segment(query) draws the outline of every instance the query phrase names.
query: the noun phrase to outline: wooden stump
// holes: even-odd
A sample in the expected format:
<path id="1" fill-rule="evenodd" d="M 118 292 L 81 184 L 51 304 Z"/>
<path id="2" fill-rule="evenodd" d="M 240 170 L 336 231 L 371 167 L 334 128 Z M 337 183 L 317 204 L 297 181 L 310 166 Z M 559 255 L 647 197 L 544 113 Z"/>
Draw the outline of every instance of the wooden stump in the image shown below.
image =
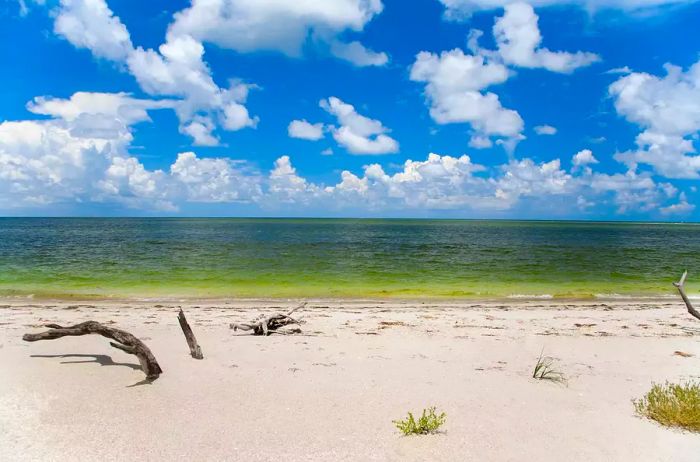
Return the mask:
<path id="1" fill-rule="evenodd" d="M 26 334 L 22 337 L 24 341 L 33 342 L 43 340 L 50 340 L 60 338 L 66 336 L 79 336 L 93 334 L 101 335 L 114 340 L 110 345 L 127 353 L 135 355 L 139 360 L 142 369 L 148 380 L 156 380 L 163 371 L 149 348 L 141 341 L 133 335 L 125 331 L 105 326 L 95 321 L 88 321 L 76 325 L 65 327 L 55 324 L 49 324 L 45 325 L 51 330 L 34 334 Z"/>
<path id="2" fill-rule="evenodd" d="M 178 315 L 178 320 L 183 332 L 190 350 L 191 356 L 196 359 L 203 359 L 203 354 L 201 348 L 198 343 L 190 326 L 186 319 L 185 314 L 181 308 Z"/>

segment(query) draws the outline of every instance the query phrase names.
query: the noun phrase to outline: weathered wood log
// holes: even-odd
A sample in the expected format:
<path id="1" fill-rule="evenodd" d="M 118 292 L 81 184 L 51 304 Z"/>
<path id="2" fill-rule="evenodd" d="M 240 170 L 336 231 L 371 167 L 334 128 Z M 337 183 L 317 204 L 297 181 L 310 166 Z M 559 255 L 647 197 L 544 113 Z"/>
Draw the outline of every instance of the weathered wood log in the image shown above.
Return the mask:
<path id="1" fill-rule="evenodd" d="M 301 333 L 301 328 L 296 328 L 289 330 L 279 330 L 279 329 L 292 324 L 299 325 L 300 321 L 290 317 L 294 312 L 306 306 L 306 301 L 285 314 L 280 313 L 265 317 L 250 323 L 231 323 L 229 327 L 235 331 L 239 329 L 245 331 L 251 331 L 251 335 L 260 335 L 267 336 L 272 334 L 289 335 Z"/>
<path id="2" fill-rule="evenodd" d="M 672 284 L 677 288 L 679 293 L 687 308 L 688 313 L 695 317 L 695 318 L 700 319 L 700 313 L 693 306 L 684 289 L 684 285 L 687 277 L 688 272 L 686 270 L 681 277 L 680 281 Z"/>
<path id="3" fill-rule="evenodd" d="M 114 340 L 117 342 L 110 342 L 110 345 L 127 353 L 135 355 L 139 360 L 142 369 L 148 380 L 155 380 L 163 372 L 151 350 L 140 340 L 133 335 L 125 331 L 105 326 L 95 321 L 89 321 L 71 326 L 65 327 L 56 324 L 48 324 L 45 326 L 51 329 L 44 332 L 32 334 L 26 334 L 22 337 L 24 341 L 33 342 L 43 340 L 50 340 L 60 338 L 66 336 L 79 336 L 91 334 L 97 334 Z"/>
<path id="4" fill-rule="evenodd" d="M 190 350 L 191 356 L 196 359 L 203 359 L 203 354 L 201 348 L 198 343 L 190 326 L 186 319 L 185 314 L 181 308 L 178 315 L 178 320 Z"/>

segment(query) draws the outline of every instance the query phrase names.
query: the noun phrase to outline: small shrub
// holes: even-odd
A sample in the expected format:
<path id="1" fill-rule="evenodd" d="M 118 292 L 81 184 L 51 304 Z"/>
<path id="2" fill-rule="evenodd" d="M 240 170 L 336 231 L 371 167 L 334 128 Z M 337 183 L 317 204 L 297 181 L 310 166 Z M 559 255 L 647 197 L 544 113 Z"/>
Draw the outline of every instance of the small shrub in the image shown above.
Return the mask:
<path id="1" fill-rule="evenodd" d="M 434 407 L 423 410 L 422 415 L 416 422 L 416 420 L 411 412 L 408 412 L 408 416 L 406 419 L 393 421 L 396 427 L 405 435 L 420 435 L 437 433 L 440 427 L 445 423 L 446 417 L 446 413 L 436 414 L 436 408 Z"/>
<path id="2" fill-rule="evenodd" d="M 681 384 L 675 384 L 667 382 L 663 385 L 653 384 L 651 389 L 643 398 L 633 401 L 637 414 L 644 417 L 654 420 L 663 425 L 673 427 L 677 427 L 696 432 L 700 432 L 700 383 L 694 382 L 688 382 Z"/>
<path id="3" fill-rule="evenodd" d="M 542 351 L 535 366 L 532 377 L 541 380 L 547 380 L 559 383 L 565 383 L 566 379 L 563 373 L 553 368 L 554 359 L 550 357 L 544 357 Z"/>

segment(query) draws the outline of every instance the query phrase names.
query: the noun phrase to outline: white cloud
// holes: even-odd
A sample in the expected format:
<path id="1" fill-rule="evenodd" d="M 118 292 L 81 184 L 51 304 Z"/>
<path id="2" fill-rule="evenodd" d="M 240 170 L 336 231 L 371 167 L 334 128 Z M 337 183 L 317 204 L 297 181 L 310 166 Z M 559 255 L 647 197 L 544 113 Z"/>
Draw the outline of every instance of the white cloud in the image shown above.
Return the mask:
<path id="1" fill-rule="evenodd" d="M 700 131 L 700 60 L 684 72 L 681 68 L 670 65 L 665 66 L 667 74 L 661 77 L 645 73 L 632 73 L 620 78 L 609 87 L 617 112 L 631 122 L 640 126 L 643 130 L 636 138 L 637 149 L 617 154 L 615 158 L 635 170 L 639 164 L 648 164 L 658 173 L 669 178 L 700 178 L 700 158 L 694 146 L 694 142 Z"/>
<path id="2" fill-rule="evenodd" d="M 159 186 L 162 175 L 159 171 L 146 172 L 136 158 L 128 156 L 126 149 L 133 137 L 127 127 L 109 131 L 111 138 L 75 128 L 81 125 L 89 124 L 85 118 L 101 119 L 100 113 L 90 116 L 76 118 L 72 121 L 61 119 L 53 119 L 41 121 L 7 121 L 0 124 L 0 195 L 0 204 L 10 208 L 33 203 L 46 204 L 61 202 L 112 201 L 138 207 L 146 203 L 157 208 L 167 208 L 171 205 L 162 197 L 167 193 L 165 187 Z"/>
<path id="3" fill-rule="evenodd" d="M 478 149 L 484 149 L 492 147 L 493 143 L 489 137 L 485 136 L 474 135 L 470 139 L 468 145 L 473 148 Z"/>
<path id="4" fill-rule="evenodd" d="M 359 67 L 374 66 L 382 66 L 388 63 L 389 59 L 387 54 L 383 52 L 375 52 L 368 49 L 358 41 L 354 41 L 349 43 L 345 43 L 338 41 L 334 41 L 331 45 L 331 53 L 338 58 L 343 59 Z"/>
<path id="5" fill-rule="evenodd" d="M 180 153 L 168 170 L 148 169 L 128 151 L 133 138 L 131 125 L 149 120 L 148 111 L 158 109 L 163 102 L 136 99 L 124 94 L 94 94 L 80 93 L 68 99 L 36 98 L 30 107 L 53 118 L 39 121 L 8 121 L 0 123 L 0 210 L 11 210 L 17 207 L 33 207 L 45 210 L 53 204 L 106 203 L 148 210 L 175 211 L 186 203 L 252 203 L 265 210 L 287 210 L 291 203 L 300 214 L 303 210 L 408 211 L 452 210 L 465 214 L 475 211 L 493 213 L 511 213 L 517 210 L 537 210 L 546 204 L 550 213 L 575 214 L 570 205 L 575 203 L 580 210 L 591 210 L 597 204 L 611 202 L 623 213 L 642 211 L 651 214 L 687 213 L 693 209 L 684 194 L 668 183 L 656 183 L 649 173 L 606 174 L 594 172 L 587 166 L 594 163 L 594 156 L 583 151 L 574 155 L 572 171 L 564 171 L 558 159 L 541 163 L 528 159 L 513 161 L 489 171 L 466 156 L 455 157 L 431 154 L 424 160 L 408 160 L 394 173 L 387 173 L 380 164 L 366 165 L 361 176 L 344 170 L 337 184 L 326 186 L 314 183 L 299 174 L 288 156 L 279 157 L 267 176 L 244 163 L 226 158 L 201 158 L 192 152 Z M 377 130 L 378 122 L 362 117 L 339 101 L 326 101 L 342 122 L 363 133 Z M 107 121 L 121 128 L 112 130 L 84 130 Z M 75 107 L 85 108 L 85 112 L 77 113 Z M 556 213 L 554 204 L 561 204 L 560 211 Z"/>
<path id="6" fill-rule="evenodd" d="M 312 124 L 305 120 L 292 120 L 288 126 L 288 135 L 293 138 L 305 139 L 314 141 L 322 139 L 324 136 L 324 127 L 322 123 Z"/>
<path id="7" fill-rule="evenodd" d="M 360 66 L 386 64 L 387 54 L 371 52 L 358 42 L 343 43 L 337 38 L 344 32 L 361 32 L 366 24 L 383 10 L 382 0 L 287 1 L 279 0 L 253 1 L 249 0 L 193 0 L 191 6 L 176 14 L 174 22 L 170 25 L 170 32 L 175 35 L 189 35 L 201 42 L 209 42 L 224 48 L 245 52 L 261 50 L 272 50 L 296 57 L 302 56 L 305 46 L 321 43 L 329 44 L 332 54 Z"/>
<path id="8" fill-rule="evenodd" d="M 45 97 L 35 97 L 27 106 L 28 110 L 34 113 L 72 121 L 83 115 L 95 115 L 100 114 L 120 119 L 127 124 L 150 120 L 146 109 L 152 109 L 158 106 L 173 107 L 171 102 L 165 101 L 161 104 L 154 101 L 131 98 L 128 94 L 122 92 L 118 93 L 106 93 L 76 92 L 68 99 Z"/>
<path id="9" fill-rule="evenodd" d="M 496 194 L 499 198 L 513 200 L 523 196 L 527 196 L 543 198 L 553 195 L 573 194 L 578 186 L 572 176 L 561 168 L 560 160 L 556 159 L 549 162 L 537 164 L 529 158 L 518 161 L 513 161 L 501 167 L 504 175 L 496 181 L 497 189 Z"/>
<path id="10" fill-rule="evenodd" d="M 496 142 L 512 152 L 518 142 L 524 138 L 522 134 L 524 123 L 520 115 L 514 110 L 503 107 L 497 94 L 485 91 L 489 87 L 506 82 L 512 74 L 507 65 L 534 68 L 543 68 L 554 72 L 569 73 L 580 67 L 589 65 L 599 59 L 596 54 L 581 52 L 556 52 L 540 47 L 542 39 L 538 26 L 538 18 L 531 6 L 525 3 L 516 3 L 506 6 L 504 15 L 496 20 L 493 31 L 498 50 L 481 49 L 478 42 L 483 33 L 477 30 L 470 31 L 467 45 L 472 54 L 465 54 L 460 48 L 438 54 L 424 51 L 418 53 L 410 71 L 411 80 L 425 83 L 425 93 L 432 119 L 439 124 L 460 123 L 469 123 L 475 131 L 469 145 L 478 148 L 488 147 L 491 142 L 490 137 L 502 137 Z M 557 130 L 549 126 L 536 127 L 537 134 L 554 134 Z"/>
<path id="11" fill-rule="evenodd" d="M 529 0 L 526 2 L 534 7 L 541 7 L 570 5 L 579 6 L 589 11 L 612 9 L 633 12 L 643 10 L 653 10 L 664 6 L 677 5 L 688 3 L 692 3 L 693 0 Z M 469 18 L 471 14 L 477 11 L 488 11 L 502 8 L 512 3 L 510 0 L 438 0 L 446 7 L 445 15 L 448 19 L 457 20 L 461 20 Z"/>
<path id="12" fill-rule="evenodd" d="M 623 74 L 624 75 L 629 74 L 633 72 L 632 69 L 627 66 L 622 66 L 624 67 L 613 68 L 608 70 L 603 73 L 613 75 L 619 74 Z"/>
<path id="13" fill-rule="evenodd" d="M 116 61 L 124 61 L 133 48 L 129 33 L 123 23 L 116 17 L 103 0 L 61 0 L 57 15 L 55 19 L 54 30 L 57 34 L 62 36 L 76 47 L 89 49 L 96 56 Z"/>
<path id="14" fill-rule="evenodd" d="M 261 180 L 255 172 L 251 174 L 240 169 L 229 159 L 223 158 L 198 158 L 194 152 L 179 153 L 176 161 L 170 166 L 170 173 L 173 179 L 184 188 L 184 198 L 191 202 L 235 202 L 256 200 L 262 193 L 260 186 Z"/>
<path id="15" fill-rule="evenodd" d="M 539 135 L 554 135 L 557 133 L 557 129 L 555 127 L 548 125 L 538 125 L 540 126 L 535 126 L 534 129 L 535 133 Z"/>
<path id="16" fill-rule="evenodd" d="M 493 29 L 493 34 L 497 44 L 498 52 L 505 63 L 527 68 L 544 68 L 554 72 L 569 73 L 578 68 L 590 65 L 600 59 L 596 54 L 585 52 L 556 52 L 540 47 L 542 39 L 538 26 L 538 18 L 530 4 L 520 2 L 506 5 L 504 15 L 496 20 Z"/>
<path id="17" fill-rule="evenodd" d="M 66 99 L 44 97 L 36 98 L 27 106 L 32 112 L 52 116 L 48 120 L 8 121 L 0 123 L 0 207 L 8 209 L 57 203 L 105 203 L 120 204 L 127 207 L 155 210 L 176 210 L 177 203 L 203 201 L 209 202 L 255 200 L 260 181 L 255 174 L 237 167 L 227 159 L 198 159 L 191 152 L 180 155 L 169 173 L 159 170 L 149 170 L 136 158 L 128 153 L 133 138 L 131 125 L 151 120 L 147 111 L 171 107 L 173 102 L 137 99 L 123 93 L 112 94 L 79 92 Z"/>
<path id="18" fill-rule="evenodd" d="M 660 212 L 664 215 L 683 215 L 688 214 L 695 209 L 695 205 L 688 203 L 685 193 L 681 193 L 679 198 L 679 202 L 665 207 L 661 207 Z"/>
<path id="19" fill-rule="evenodd" d="M 211 133 L 214 128 L 214 119 L 218 120 L 225 129 L 233 131 L 256 126 L 259 119 L 250 116 L 245 104 L 251 86 L 234 80 L 230 81 L 228 88 L 221 88 L 214 82 L 209 69 L 203 59 L 204 48 L 201 43 L 189 36 L 173 36 L 169 35 L 166 42 L 159 47 L 159 52 L 137 48 L 128 58 L 128 67 L 146 93 L 154 95 L 174 95 L 184 98 L 178 108 L 178 115 L 183 126 L 182 131 L 189 134 L 200 134 L 199 138 L 194 138 L 196 144 L 212 145 L 215 138 Z M 201 115 L 206 115 L 211 127 L 201 121 Z"/>
<path id="20" fill-rule="evenodd" d="M 368 118 L 356 112 L 354 106 L 346 103 L 335 97 L 331 97 L 320 101 L 320 106 L 325 110 L 336 117 L 340 126 L 330 126 L 332 135 L 336 142 L 353 154 L 379 155 L 398 152 L 399 148 L 398 142 L 386 134 L 390 131 L 380 121 Z"/>
<path id="21" fill-rule="evenodd" d="M 309 182 L 305 179 L 297 175 L 296 170 L 292 165 L 289 156 L 282 156 L 275 161 L 274 167 L 269 176 L 269 181 L 268 185 L 270 198 L 273 202 L 285 204 L 292 203 L 302 204 L 307 204 L 316 198 L 321 191 L 319 187 Z"/>
<path id="22" fill-rule="evenodd" d="M 572 159 L 572 165 L 578 167 L 585 166 L 591 164 L 597 164 L 598 161 L 593 154 L 591 150 L 587 149 L 583 149 L 575 154 Z"/>
<path id="23" fill-rule="evenodd" d="M 133 46 L 128 30 L 120 20 L 110 9 L 104 0 L 62 0 L 57 10 L 54 27 L 56 32 L 77 47 L 89 49 L 94 56 L 111 60 L 124 66 L 136 79 L 142 89 L 151 95 L 180 97 L 180 101 L 176 108 L 181 123 L 180 132 L 192 136 L 195 145 L 216 145 L 219 139 L 213 133 L 218 124 L 230 132 L 257 125 L 258 118 L 250 115 L 245 105 L 249 89 L 253 87 L 233 79 L 229 81 L 229 86 L 224 88 L 218 86 L 213 80 L 210 69 L 204 60 L 204 48 L 202 42 L 188 34 L 168 33 L 165 42 L 156 50 Z"/>
<path id="24" fill-rule="evenodd" d="M 484 167 L 472 163 L 470 158 L 465 155 L 458 158 L 431 153 L 425 161 L 417 161 L 407 160 L 400 171 L 392 175 L 386 173 L 380 165 L 374 164 L 364 167 L 364 175 L 359 177 L 347 171 L 341 173 L 341 182 L 324 190 L 333 200 L 333 204 L 355 207 L 359 205 L 363 208 L 373 210 L 396 209 L 419 209 L 440 210 L 461 208 L 471 210 L 508 208 L 508 204 L 491 194 L 488 180 L 474 176 L 473 173 L 483 171 Z"/>
<path id="25" fill-rule="evenodd" d="M 179 127 L 180 132 L 191 137 L 195 146 L 217 146 L 219 143 L 219 139 L 212 134 L 215 128 L 211 118 L 203 116 L 195 116 L 192 121 Z"/>
<path id="26" fill-rule="evenodd" d="M 490 62 L 482 55 L 465 55 L 462 50 L 455 49 L 437 54 L 426 52 L 420 52 L 410 70 L 410 80 L 426 83 L 425 94 L 430 107 L 430 115 L 438 124 L 459 123 L 469 123 L 477 133 L 477 138 L 493 136 L 517 137 L 523 129 L 523 121 L 516 111 L 502 107 L 498 96 L 491 92 L 484 93 L 480 91 L 492 85 L 505 82 L 509 75 L 507 68 L 500 63 Z"/>

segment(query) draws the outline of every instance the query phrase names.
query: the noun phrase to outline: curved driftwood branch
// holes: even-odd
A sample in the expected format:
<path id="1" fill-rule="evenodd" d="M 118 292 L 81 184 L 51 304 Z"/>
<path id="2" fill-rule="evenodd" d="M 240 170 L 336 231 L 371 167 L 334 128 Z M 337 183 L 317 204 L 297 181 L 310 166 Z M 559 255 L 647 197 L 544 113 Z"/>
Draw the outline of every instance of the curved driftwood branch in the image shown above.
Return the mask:
<path id="1" fill-rule="evenodd" d="M 181 308 L 178 315 L 178 320 L 188 345 L 190 349 L 191 356 L 196 359 L 203 359 L 203 354 L 201 348 L 198 343 L 190 326 L 186 319 L 185 314 Z"/>
<path id="2" fill-rule="evenodd" d="M 688 313 L 695 317 L 695 318 L 700 319 L 700 313 L 693 306 L 690 300 L 686 294 L 684 288 L 685 280 L 686 282 L 688 271 L 687 273 L 687 269 L 683 274 L 679 282 L 673 284 L 677 289 L 687 308 Z"/>
<path id="3" fill-rule="evenodd" d="M 91 334 L 97 334 L 115 340 L 115 342 L 109 342 L 111 346 L 138 357 L 143 371 L 149 380 L 156 380 L 162 372 L 162 370 L 150 349 L 141 341 L 133 335 L 125 331 L 105 326 L 95 321 L 88 321 L 76 325 L 65 327 L 55 324 L 48 324 L 45 326 L 51 329 L 44 332 L 32 334 L 26 334 L 22 337 L 24 341 L 32 342 L 36 341 L 57 339 L 66 336 L 79 336 Z"/>
<path id="4" fill-rule="evenodd" d="M 293 324 L 298 325 L 302 322 L 291 317 L 293 313 L 307 305 L 305 301 L 285 314 L 281 313 L 265 317 L 250 323 L 231 323 L 230 328 L 234 330 L 252 331 L 251 335 L 258 335 L 267 336 L 272 334 L 287 335 L 295 334 L 301 332 L 300 328 L 281 331 L 277 329 Z"/>

